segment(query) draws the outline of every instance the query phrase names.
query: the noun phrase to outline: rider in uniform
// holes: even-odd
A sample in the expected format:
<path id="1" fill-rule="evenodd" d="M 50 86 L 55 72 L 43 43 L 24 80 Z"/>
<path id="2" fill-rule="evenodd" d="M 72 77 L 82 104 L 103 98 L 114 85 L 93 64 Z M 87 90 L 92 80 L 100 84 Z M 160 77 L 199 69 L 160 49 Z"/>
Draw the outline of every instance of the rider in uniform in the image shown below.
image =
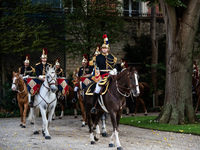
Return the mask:
<path id="1" fill-rule="evenodd" d="M 83 54 L 82 67 L 81 66 L 78 70 L 77 68 L 78 73 L 76 75 L 76 73 L 74 74 L 78 77 L 73 77 L 75 78 L 85 76 L 83 75 L 91 74 L 93 68 L 90 66 L 89 67 L 89 63 L 88 59 L 87 54 Z M 74 99 L 73 97 L 72 101 L 74 104 L 77 100 L 77 98 L 78 86 L 79 86 L 77 80 L 78 79 L 74 79 L 74 86 L 75 84 L 74 91 Z"/>
<path id="2" fill-rule="evenodd" d="M 30 57 L 27 53 L 26 58 L 24 62 L 24 66 L 20 67 L 19 69 L 19 73 L 26 82 L 27 80 L 26 81 L 27 77 L 28 76 L 32 76 L 32 75 L 35 71 L 35 69 L 31 66 L 29 66 L 30 62 Z"/>
<path id="3" fill-rule="evenodd" d="M 58 57 L 55 62 L 56 70 L 57 77 L 63 77 L 64 75 L 63 70 L 64 69 L 60 68 L 60 59 Z"/>
<path id="4" fill-rule="evenodd" d="M 42 60 L 38 63 L 37 63 L 35 67 L 36 75 L 38 77 L 42 80 L 44 81 L 45 80 L 46 70 L 47 65 L 49 65 L 51 67 L 52 65 L 48 63 L 47 62 L 47 49 L 45 48 L 43 48 L 42 54 L 40 58 Z M 29 106 L 32 107 L 33 107 L 34 100 L 34 96 L 31 96 L 31 101 L 29 102 Z"/>
<path id="5" fill-rule="evenodd" d="M 109 49 L 110 49 L 109 45 L 109 41 L 108 40 L 107 35 L 103 35 L 104 40 L 104 44 L 102 46 L 102 53 L 97 56 L 96 57 L 96 67 L 99 69 L 101 78 L 98 78 L 98 80 L 96 80 L 96 86 L 94 94 L 93 103 L 93 108 L 91 109 L 91 113 L 96 114 L 97 112 L 95 106 L 97 99 L 98 99 L 101 88 L 101 86 L 99 86 L 99 83 L 105 78 L 109 75 L 116 75 L 117 73 L 116 65 L 117 59 L 113 54 L 109 53 Z"/>

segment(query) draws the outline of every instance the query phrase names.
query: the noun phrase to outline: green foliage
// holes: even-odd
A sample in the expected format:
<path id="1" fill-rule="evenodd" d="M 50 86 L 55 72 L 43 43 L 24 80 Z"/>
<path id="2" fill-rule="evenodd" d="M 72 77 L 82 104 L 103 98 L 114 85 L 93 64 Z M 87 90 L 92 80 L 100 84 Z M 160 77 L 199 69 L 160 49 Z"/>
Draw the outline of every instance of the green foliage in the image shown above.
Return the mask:
<path id="1" fill-rule="evenodd" d="M 41 50 L 41 47 L 45 47 L 51 50 L 60 49 L 64 47 L 64 31 L 63 33 L 64 26 L 64 22 L 62 16 L 57 12 L 50 11 L 50 9 L 53 6 L 49 4 L 38 4 L 32 5 L 31 1 L 21 0 L 22 1 L 16 0 L 12 1 L 6 0 L 2 3 L 2 7 L 0 9 L 1 13 L 0 32 L 1 30 L 0 44 L 1 48 L 0 52 L 3 53 L 16 52 L 20 52 L 29 50 L 34 51 Z M 56 29 L 59 28 L 59 30 Z"/>
<path id="2" fill-rule="evenodd" d="M 165 0 L 165 2 L 174 7 L 185 7 L 186 8 L 187 7 L 185 3 L 187 1 L 183 0 Z"/>
<path id="3" fill-rule="evenodd" d="M 119 40 L 119 36 L 123 29 L 124 23 L 124 22 L 121 16 L 121 12 L 118 8 L 120 7 L 120 3 L 116 0 L 112 0 L 106 1 L 108 0 L 96 1 L 97 0 L 92 1 L 78 0 L 74 3 L 73 4 L 71 0 L 65 0 L 65 6 L 67 9 L 66 19 L 67 25 L 66 24 L 67 44 L 67 51 L 75 55 L 80 55 L 84 53 L 89 53 L 93 52 L 94 49 L 96 49 L 97 45 L 101 45 L 103 42 L 103 34 L 107 34 L 108 36 L 108 40 L 113 43 L 118 40 Z"/>
<path id="4" fill-rule="evenodd" d="M 124 124 L 138 127 L 150 129 L 165 131 L 175 132 L 180 133 L 184 133 L 200 135 L 200 128 L 199 123 L 193 124 L 177 125 L 163 124 L 156 121 L 156 116 L 147 116 L 143 117 L 129 117 L 121 118 L 120 120 L 120 124 Z M 154 131 L 152 130 L 152 132 L 156 132 Z"/>

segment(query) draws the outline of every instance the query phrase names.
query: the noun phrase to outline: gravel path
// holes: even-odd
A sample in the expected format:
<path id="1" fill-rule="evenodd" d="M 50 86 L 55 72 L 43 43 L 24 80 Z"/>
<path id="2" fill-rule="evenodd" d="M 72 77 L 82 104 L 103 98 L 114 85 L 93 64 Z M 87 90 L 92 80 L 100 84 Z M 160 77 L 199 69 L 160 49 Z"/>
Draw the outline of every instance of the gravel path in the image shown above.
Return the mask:
<path id="1" fill-rule="evenodd" d="M 40 131 L 40 134 L 36 135 L 33 134 L 33 126 L 27 121 L 27 128 L 22 128 L 19 126 L 20 122 L 20 118 L 0 118 L 0 150 L 10 149 L 15 150 L 30 150 L 34 149 L 47 150 L 115 150 L 118 148 L 109 148 L 108 146 L 110 138 L 108 137 L 101 137 L 98 142 L 93 145 L 90 144 L 89 133 L 88 127 L 81 127 L 81 116 L 75 119 L 73 116 L 66 116 L 62 119 L 58 119 L 54 120 L 50 126 L 50 134 L 52 138 L 51 140 L 45 140 Z M 120 125 L 119 137 L 122 146 L 124 150 L 157 150 L 162 149 L 185 150 L 200 150 L 200 136 L 196 136 L 194 135 L 177 133 L 156 131 L 157 130 L 151 130 L 134 127 L 124 125 Z M 107 126 L 107 130 L 110 136 L 112 131 L 112 127 L 109 117 L 108 119 Z M 37 118 L 37 123 L 40 128 L 42 122 L 41 118 Z"/>

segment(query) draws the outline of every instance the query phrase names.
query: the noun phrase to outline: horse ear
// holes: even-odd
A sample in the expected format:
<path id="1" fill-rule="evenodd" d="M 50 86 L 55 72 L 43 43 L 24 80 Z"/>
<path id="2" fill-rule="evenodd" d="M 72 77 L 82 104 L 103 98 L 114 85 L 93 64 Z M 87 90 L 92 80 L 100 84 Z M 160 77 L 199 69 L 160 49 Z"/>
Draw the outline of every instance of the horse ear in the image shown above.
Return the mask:
<path id="1" fill-rule="evenodd" d="M 14 70 L 13 72 L 13 76 L 15 74 Z"/>
<path id="2" fill-rule="evenodd" d="M 46 71 L 49 71 L 49 65 L 46 66 Z"/>
<path id="3" fill-rule="evenodd" d="M 128 68 L 128 69 L 131 73 L 132 68 L 130 65 Z"/>

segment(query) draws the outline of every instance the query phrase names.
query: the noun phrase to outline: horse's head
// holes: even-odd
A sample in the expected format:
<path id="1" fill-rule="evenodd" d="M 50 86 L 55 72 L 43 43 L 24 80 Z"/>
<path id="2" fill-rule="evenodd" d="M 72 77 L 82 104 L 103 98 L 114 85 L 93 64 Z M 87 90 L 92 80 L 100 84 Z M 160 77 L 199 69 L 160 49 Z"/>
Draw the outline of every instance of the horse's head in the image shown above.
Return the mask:
<path id="1" fill-rule="evenodd" d="M 139 96 L 140 92 L 139 87 L 139 82 L 138 81 L 139 77 L 138 72 L 134 67 L 130 67 L 127 69 L 128 73 L 129 83 L 133 96 L 135 97 Z"/>
<path id="2" fill-rule="evenodd" d="M 15 73 L 13 70 L 13 75 L 12 82 L 13 80 L 11 88 L 13 91 L 17 91 L 19 88 L 20 85 L 21 87 L 21 82 L 19 82 L 23 79 L 21 78 L 20 77 L 19 73 Z"/>
<path id="3" fill-rule="evenodd" d="M 46 72 L 47 71 L 45 80 L 46 80 L 50 88 L 51 92 L 56 93 L 57 89 L 58 91 L 57 84 L 57 76 L 55 70 L 56 69 L 55 66 L 53 68 L 49 67 L 49 64 L 46 68 Z"/>

